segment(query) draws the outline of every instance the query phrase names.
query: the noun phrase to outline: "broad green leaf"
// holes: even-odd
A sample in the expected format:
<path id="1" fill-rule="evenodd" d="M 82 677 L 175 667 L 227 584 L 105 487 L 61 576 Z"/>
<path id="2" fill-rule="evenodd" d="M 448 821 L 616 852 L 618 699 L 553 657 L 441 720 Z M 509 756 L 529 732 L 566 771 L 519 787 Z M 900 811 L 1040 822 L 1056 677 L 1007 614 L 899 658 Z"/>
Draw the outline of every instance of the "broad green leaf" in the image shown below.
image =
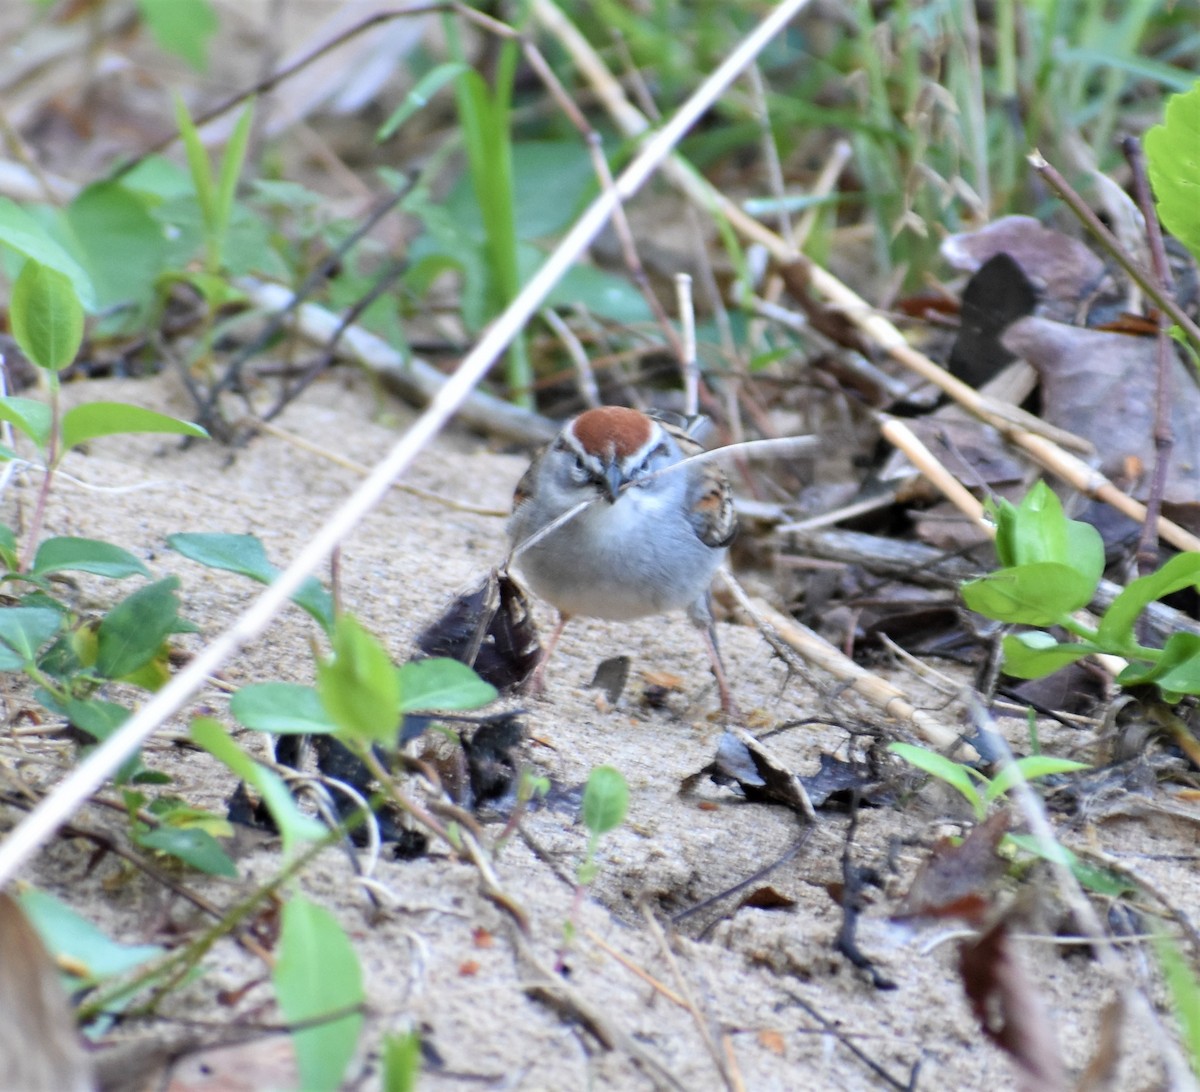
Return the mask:
<path id="1" fill-rule="evenodd" d="M 1056 624 L 1065 616 L 1087 605 L 1094 591 L 1094 584 L 1086 577 L 1068 565 L 1050 562 L 1039 562 L 1001 569 L 980 579 L 964 584 L 961 590 L 964 601 L 969 608 L 998 621 L 1043 626 Z"/>
<path id="2" fill-rule="evenodd" d="M 15 664 L 11 655 L 0 657 L 0 670 L 18 670 L 36 661 L 38 652 L 58 633 L 63 623 L 63 615 L 55 610 L 42 607 L 0 607 L 0 640 L 3 644 L 0 654 L 8 650 L 17 657 Z"/>
<path id="3" fill-rule="evenodd" d="M 31 574 L 38 576 L 60 571 L 80 571 L 117 579 L 135 575 L 150 576 L 149 570 L 137 557 L 122 548 L 105 542 L 84 538 L 62 536 L 47 539 L 41 543 L 33 560 Z"/>
<path id="4" fill-rule="evenodd" d="M 400 692 L 400 709 L 402 713 L 434 711 L 455 711 L 476 709 L 495 700 L 498 695 L 496 688 L 481 679 L 472 668 L 456 660 L 445 658 L 434 658 L 408 662 L 397 669 Z"/>
<path id="5" fill-rule="evenodd" d="M 169 635 L 177 629 L 179 601 L 175 593 L 180 583 L 178 577 L 170 577 L 139 589 L 111 609 L 101 622 L 97 632 L 98 643 L 96 669 L 101 676 L 112 679 L 125 677 L 152 662 Z"/>
<path id="6" fill-rule="evenodd" d="M 325 711 L 317 692 L 313 687 L 287 682 L 268 682 L 243 686 L 230 700 L 230 711 L 239 723 L 250 729 L 277 734 L 326 734 L 336 731 L 336 726 Z"/>
<path id="7" fill-rule="evenodd" d="M 39 401 L 17 396 L 0 397 L 0 419 L 10 422 L 31 439 L 43 452 L 48 446 L 52 424 L 52 413 L 48 404 Z"/>
<path id="8" fill-rule="evenodd" d="M 121 705 L 93 697 L 86 699 L 70 699 L 58 706 L 42 699 L 48 708 L 53 708 L 68 719 L 71 724 L 101 742 L 105 741 L 121 727 L 130 715 L 130 710 Z M 157 781 L 159 777 L 156 771 L 151 771 L 143 763 L 140 748 L 124 760 L 113 779 L 119 785 L 135 782 Z M 46 656 L 41 665 L 46 670 Z"/>
<path id="9" fill-rule="evenodd" d="M 420 1035 L 414 1030 L 406 1033 L 389 1033 L 384 1036 L 382 1046 L 382 1092 L 415 1092 L 421 1067 Z"/>
<path id="10" fill-rule="evenodd" d="M 0 196 L 0 243 L 28 258 L 63 274 L 70 279 L 78 299 L 87 310 L 94 310 L 96 303 L 95 292 L 87 274 L 79 263 L 28 213 L 8 198 Z"/>
<path id="11" fill-rule="evenodd" d="M 1114 649 L 1127 649 L 1134 640 L 1133 627 L 1139 615 L 1150 602 L 1186 588 L 1200 585 L 1200 553 L 1191 552 L 1180 554 L 1172 558 L 1155 572 L 1130 582 L 1109 607 L 1099 625 L 1097 639 L 1104 647 Z"/>
<path id="12" fill-rule="evenodd" d="M 91 923 L 51 895 L 34 888 L 28 888 L 18 894 L 18 900 L 50 952 L 80 980 L 80 985 L 93 985 L 109 977 L 123 974 L 164 953 L 164 949 L 154 945 L 125 945 L 112 940 Z"/>
<path id="13" fill-rule="evenodd" d="M 157 433 L 207 437 L 207 432 L 201 426 L 144 408 L 124 403 L 99 401 L 83 404 L 72 408 L 64 415 L 62 425 L 63 449 L 66 450 L 92 439 L 116 434 Z"/>
<path id="14" fill-rule="evenodd" d="M 400 715 L 400 682 L 386 650 L 353 616 L 343 615 L 337 619 L 331 641 L 333 656 L 317 665 L 317 688 L 323 707 L 339 728 L 339 734 L 351 742 L 363 745 L 375 742 L 389 748 L 396 746 Z"/>
<path id="15" fill-rule="evenodd" d="M 252 535 L 204 533 L 178 533 L 167 536 L 168 545 L 185 557 L 211 568 L 237 573 L 263 584 L 269 584 L 280 572 L 268 559 L 261 541 Z M 313 578 L 308 578 L 291 600 L 311 615 L 328 632 L 333 629 L 333 605 L 331 595 Z"/>
<path id="16" fill-rule="evenodd" d="M 82 306 L 70 279 L 64 274 L 37 261 L 30 260 L 25 263 L 13 287 L 9 313 L 12 332 L 22 350 L 31 362 L 45 370 L 58 371 L 73 363 L 82 343 L 84 328 L 84 315 Z"/>
<path id="17" fill-rule="evenodd" d="M 218 722 L 210 718 L 198 717 L 193 720 L 190 729 L 192 737 L 197 744 L 224 764 L 238 777 L 254 788 L 263 799 L 281 835 L 285 853 L 290 853 L 293 847 L 303 842 L 320 841 L 328 832 L 322 823 L 300 811 L 286 784 L 278 774 L 256 762 L 238 746 Z"/>
<path id="18" fill-rule="evenodd" d="M 166 853 L 179 859 L 193 868 L 206 874 L 235 878 L 238 874 L 236 866 L 214 837 L 206 831 L 195 828 L 178 828 L 165 825 L 158 828 L 133 834 L 133 841 L 141 847 Z"/>
<path id="19" fill-rule="evenodd" d="M 134 192 L 123 182 L 99 182 L 86 188 L 66 209 L 65 218 L 78 246 L 83 262 L 96 288 L 98 309 L 103 309 L 132 304 L 131 321 L 139 317 L 154 303 L 157 279 L 166 266 L 168 243 L 162 227 L 150 212 L 150 198 Z"/>
<path id="20" fill-rule="evenodd" d="M 1200 258 L 1200 218 L 1197 214 L 1197 198 L 1200 193 L 1200 158 L 1196 155 L 1200 144 L 1200 86 L 1193 86 L 1191 91 L 1168 98 L 1164 113 L 1164 122 L 1149 129 L 1143 139 L 1149 176 L 1155 196 L 1159 217 L 1166 228 L 1196 256 Z"/>
<path id="21" fill-rule="evenodd" d="M 283 908 L 281 934 L 277 950 L 278 956 L 272 975 L 279 1006 L 287 1022 L 313 1024 L 293 1033 L 301 1086 L 309 1092 L 332 1092 L 339 1087 L 353 1053 L 363 1024 L 362 1012 L 354 1012 L 326 1023 L 311 1023 L 323 1016 L 364 1004 L 361 969 L 353 948 L 332 913 L 305 899 L 295 896 Z"/>
<path id="22" fill-rule="evenodd" d="M 198 71 L 205 72 L 208 66 L 207 50 L 210 40 L 220 26 L 211 0 L 137 0 L 142 16 L 158 44 L 163 50 L 176 54 Z"/>
<path id="23" fill-rule="evenodd" d="M 1013 538 L 1014 564 L 1021 565 L 1043 562 L 1069 564 L 1066 518 L 1059 499 L 1044 481 L 1038 481 L 1029 491 L 1017 507 Z"/>
<path id="24" fill-rule="evenodd" d="M 388 139 L 412 116 L 427 105 L 437 92 L 470 66 L 457 62 L 448 62 L 439 65 L 424 75 L 410 91 L 400 105 L 378 129 L 375 140 L 382 142 Z"/>
<path id="25" fill-rule="evenodd" d="M 1008 792 L 1016 782 L 1019 774 L 1027 781 L 1062 773 L 1074 772 L 1090 768 L 1088 764 L 1071 760 L 1042 755 L 1029 755 L 1003 767 L 986 787 L 984 794 L 984 803 L 989 803 Z"/>
<path id="26" fill-rule="evenodd" d="M 582 816 L 584 824 L 592 835 L 597 836 L 608 832 L 619 826 L 624 820 L 628 809 L 629 791 L 628 785 L 620 771 L 610 765 L 603 765 L 592 769 L 585 787 L 582 804 Z"/>
<path id="27" fill-rule="evenodd" d="M 1030 679 L 1042 678 L 1101 649 L 1086 643 L 1060 643 L 1049 634 L 1041 630 L 1006 635 L 1003 640 L 1003 672 L 1013 678 Z"/>
<path id="28" fill-rule="evenodd" d="M 927 749 L 902 742 L 896 742 L 889 745 L 888 750 L 918 768 L 944 781 L 959 791 L 972 807 L 978 817 L 983 818 L 986 813 L 982 798 L 972 779 L 983 780 L 982 776 L 972 769 Z"/>

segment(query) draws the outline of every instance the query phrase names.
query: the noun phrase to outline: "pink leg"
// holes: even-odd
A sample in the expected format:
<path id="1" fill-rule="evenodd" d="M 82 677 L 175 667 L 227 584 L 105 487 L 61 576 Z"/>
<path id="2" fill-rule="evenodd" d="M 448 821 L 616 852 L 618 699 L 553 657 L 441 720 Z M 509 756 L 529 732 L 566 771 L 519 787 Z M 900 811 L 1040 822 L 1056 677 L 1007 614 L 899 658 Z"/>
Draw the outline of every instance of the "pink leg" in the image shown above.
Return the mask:
<path id="1" fill-rule="evenodd" d="M 715 626 L 711 623 L 701 628 L 712 663 L 712 668 L 718 687 L 722 712 L 730 716 L 738 716 L 738 708 L 733 698 L 729 687 L 716 639 Z"/>
<path id="2" fill-rule="evenodd" d="M 560 612 L 559 621 L 546 644 L 541 657 L 525 689 L 530 693 L 536 696 L 541 696 L 545 688 L 545 671 L 570 616 Z"/>

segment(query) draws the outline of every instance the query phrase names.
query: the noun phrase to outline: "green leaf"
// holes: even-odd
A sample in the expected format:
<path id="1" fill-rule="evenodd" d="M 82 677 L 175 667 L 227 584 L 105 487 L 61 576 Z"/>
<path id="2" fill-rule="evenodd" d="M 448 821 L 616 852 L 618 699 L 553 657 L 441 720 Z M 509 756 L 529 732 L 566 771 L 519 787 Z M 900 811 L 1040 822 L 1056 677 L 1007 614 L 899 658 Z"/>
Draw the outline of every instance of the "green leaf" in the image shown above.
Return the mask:
<path id="1" fill-rule="evenodd" d="M 64 274 L 37 261 L 30 260 L 25 263 L 13 287 L 9 314 L 13 334 L 22 350 L 32 363 L 46 370 L 58 371 L 73 363 L 82 343 L 84 328 L 83 309 L 70 279 Z"/>
<path id="2" fill-rule="evenodd" d="M 927 749 L 901 742 L 889 744 L 888 750 L 918 768 L 936 777 L 957 789 L 970 804 L 978 817 L 982 819 L 986 814 L 986 809 L 973 779 L 984 780 L 981 775 L 972 769 Z"/>
<path id="3" fill-rule="evenodd" d="M 210 568 L 237 573 L 263 584 L 270 584 L 280 571 L 268 560 L 261 542 L 253 535 L 202 533 L 178 533 L 167 536 L 168 545 L 184 556 Z M 291 600 L 314 618 L 329 633 L 333 626 L 333 604 L 329 593 L 313 578 L 308 578 Z"/>
<path id="4" fill-rule="evenodd" d="M 82 404 L 71 409 L 63 417 L 62 430 L 64 451 L 94 438 L 118 434 L 151 433 L 175 434 L 206 438 L 208 434 L 201 426 L 144 408 L 124 403 L 99 401 Z"/>
<path id="5" fill-rule="evenodd" d="M 1071 760 L 1042 755 L 1029 755 L 1003 767 L 986 787 L 984 794 L 984 803 L 989 803 L 1008 792 L 1018 780 L 1018 772 L 1027 781 L 1062 773 L 1073 772 L 1091 768 L 1088 764 Z"/>
<path id="6" fill-rule="evenodd" d="M 150 199 L 133 192 L 125 183 L 103 182 L 88 186 L 65 210 L 66 221 L 78 245 L 83 262 L 97 290 L 97 307 L 102 310 L 133 303 L 136 317 L 143 315 L 155 300 L 156 281 L 166 266 L 168 243 L 162 227 L 149 210 Z"/>
<path id="7" fill-rule="evenodd" d="M 1091 654 L 1102 650 L 1088 643 L 1060 643 L 1049 634 L 1042 631 L 1032 631 L 1006 635 L 1003 639 L 1003 670 L 1005 674 L 1015 678 L 1028 679 L 1042 678 Z"/>
<path id="8" fill-rule="evenodd" d="M 1067 548 L 1067 521 L 1058 498 L 1044 481 L 1038 481 L 1029 491 L 1017 507 L 1012 543 L 1015 565 L 1045 562 L 1068 564 L 1070 560 Z"/>
<path id="9" fill-rule="evenodd" d="M 155 829 L 133 833 L 133 841 L 141 847 L 165 853 L 178 858 L 188 865 L 206 874 L 234 878 L 238 876 L 236 866 L 213 836 L 206 831 L 196 828 L 179 828 L 166 825 Z"/>
<path id="10" fill-rule="evenodd" d="M 323 824 L 300 811 L 286 784 L 278 774 L 256 762 L 238 746 L 217 721 L 206 717 L 196 717 L 190 727 L 191 736 L 197 744 L 224 764 L 238 777 L 256 790 L 266 805 L 281 835 L 285 853 L 290 853 L 293 847 L 301 843 L 318 841 L 329 833 Z"/>
<path id="11" fill-rule="evenodd" d="M 52 412 L 49 405 L 39 401 L 17 396 L 0 397 L 0 419 L 10 422 L 31 439 L 43 452 L 48 446 L 52 424 Z"/>
<path id="12" fill-rule="evenodd" d="M 177 93 L 174 97 L 176 123 L 179 129 L 198 206 L 205 227 L 210 233 L 215 225 L 215 201 L 214 182 L 209 157 L 193 121 L 181 97 Z"/>
<path id="13" fill-rule="evenodd" d="M 317 691 L 312 687 L 288 682 L 268 682 L 243 686 L 230 700 L 230 711 L 240 724 L 249 729 L 277 734 L 327 734 L 338 730 L 324 709 Z"/>
<path id="14" fill-rule="evenodd" d="M 1118 676 L 1117 683 L 1123 687 L 1154 682 L 1166 693 L 1176 695 L 1200 693 L 1200 636 L 1186 631 L 1177 631 L 1170 636 L 1157 661 L 1145 666 L 1137 663 L 1131 664 Z"/>
<path id="15" fill-rule="evenodd" d="M 488 704 L 498 697 L 495 687 L 481 679 L 472 668 L 456 660 L 444 658 L 434 658 L 409 662 L 396 669 L 400 691 L 400 709 L 402 713 L 472 710 Z"/>
<path id="16" fill-rule="evenodd" d="M 1200 1074 L 1200 982 L 1176 945 L 1168 936 L 1161 935 L 1155 938 L 1155 949 L 1171 1001 L 1191 1062 L 1193 1073 Z"/>
<path id="17" fill-rule="evenodd" d="M 122 548 L 105 542 L 84 538 L 61 536 L 47 539 L 41 543 L 33 560 L 31 575 L 39 576 L 58 571 L 80 571 L 117 579 L 122 579 L 134 575 L 150 576 L 149 570 L 137 557 Z"/>
<path id="18" fill-rule="evenodd" d="M 317 665 L 317 688 L 323 707 L 339 727 L 339 735 L 356 744 L 378 743 L 388 748 L 395 748 L 400 718 L 400 681 L 385 648 L 352 616 L 343 615 L 337 619 L 331 641 L 333 656 Z"/>
<path id="19" fill-rule="evenodd" d="M 1057 624 L 1066 616 L 1088 604 L 1094 591 L 1094 583 L 1070 566 L 1052 562 L 1039 562 L 1001 569 L 980 579 L 968 582 L 961 589 L 964 602 L 969 608 L 998 621 L 1043 626 Z"/>
<path id="20" fill-rule="evenodd" d="M 1010 834 L 1005 836 L 1005 841 L 1038 858 L 1065 865 L 1085 888 L 1106 897 L 1116 898 L 1138 891 L 1135 884 L 1116 873 L 1084 861 L 1071 851 L 1055 841 L 1046 846 L 1035 836 L 1030 834 Z"/>
<path id="21" fill-rule="evenodd" d="M 237 187 L 244 163 L 252 127 L 254 111 L 254 100 L 250 99 L 244 108 L 226 145 L 214 196 L 216 221 L 214 227 L 215 232 L 223 241 L 228 231 L 232 217 Z"/>
<path id="22" fill-rule="evenodd" d="M 1164 113 L 1164 123 L 1153 127 L 1146 132 L 1143 140 L 1149 176 L 1155 196 L 1159 217 L 1166 228 L 1196 256 L 1200 258 L 1200 217 L 1196 214 L 1200 199 L 1200 160 L 1195 152 L 1200 146 L 1200 86 L 1193 86 L 1192 90 L 1168 99 Z"/>
<path id="23" fill-rule="evenodd" d="M 1155 572 L 1130 582 L 1109 607 L 1099 625 L 1096 642 L 1107 648 L 1120 650 L 1129 648 L 1134 639 L 1133 632 L 1135 621 L 1149 603 L 1180 590 L 1191 587 L 1200 587 L 1200 553 L 1191 552 L 1180 554 L 1172 558 Z"/>
<path id="24" fill-rule="evenodd" d="M 609 764 L 595 767 L 590 773 L 583 796 L 582 809 L 583 822 L 593 836 L 598 836 L 617 828 L 624 820 L 628 809 L 629 793 L 628 785 L 620 771 Z"/>
<path id="25" fill-rule="evenodd" d="M 11 571 L 15 571 L 19 564 L 19 557 L 14 533 L 10 527 L 5 524 L 0 523 L 0 564 L 4 565 Z"/>
<path id="26" fill-rule="evenodd" d="M 448 62 L 439 65 L 424 75 L 410 91 L 398 108 L 394 111 L 377 131 L 376 140 L 382 142 L 388 139 L 411 117 L 420 110 L 424 108 L 441 88 L 452 81 L 462 72 L 467 70 L 469 66 L 458 62 Z"/>
<path id="27" fill-rule="evenodd" d="M 87 273 L 37 221 L 19 206 L 6 197 L 0 197 L 0 243 L 28 258 L 63 274 L 70 279 L 78 299 L 86 309 L 91 310 L 96 307 L 96 295 Z"/>
<path id="28" fill-rule="evenodd" d="M 133 593 L 112 609 L 101 622 L 97 632 L 97 651 L 96 670 L 102 677 L 116 679 L 129 675 L 153 660 L 169 635 L 177 627 L 179 602 L 175 593 L 179 586 L 179 578 L 173 576 L 147 586 Z"/>
<path id="29" fill-rule="evenodd" d="M 158 44 L 163 50 L 176 54 L 198 71 L 205 72 L 208 66 L 207 50 L 209 42 L 220 26 L 210 0 L 137 0 L 142 16 Z"/>
<path id="30" fill-rule="evenodd" d="M 28 888 L 18 894 L 18 900 L 48 949 L 62 964 L 70 967 L 80 986 L 92 986 L 109 977 L 123 974 L 164 953 L 164 949 L 154 945 L 125 945 L 112 940 L 91 923 L 50 895 L 34 888 Z"/>
<path id="31" fill-rule="evenodd" d="M 353 948 L 334 917 L 326 909 L 296 896 L 284 906 L 277 961 L 272 976 L 280 1009 L 289 1023 L 309 1023 L 323 1016 L 365 1003 L 361 970 Z M 299 1070 L 299 1085 L 310 1092 L 332 1092 L 338 1088 L 354 1051 L 363 1023 L 363 1015 L 358 1011 L 327 1023 L 318 1023 L 292 1033 Z"/>
<path id="32" fill-rule="evenodd" d="M 0 670 L 20 670 L 36 661 L 38 652 L 44 646 L 58 633 L 63 623 L 63 615 L 55 610 L 42 607 L 6 607 L 0 610 L 0 640 L 4 647 L 0 649 Z"/>
<path id="33" fill-rule="evenodd" d="M 384 1036 L 382 1044 L 382 1092 L 415 1092 L 421 1066 L 420 1036 L 415 1030 L 404 1033 L 389 1033 Z"/>

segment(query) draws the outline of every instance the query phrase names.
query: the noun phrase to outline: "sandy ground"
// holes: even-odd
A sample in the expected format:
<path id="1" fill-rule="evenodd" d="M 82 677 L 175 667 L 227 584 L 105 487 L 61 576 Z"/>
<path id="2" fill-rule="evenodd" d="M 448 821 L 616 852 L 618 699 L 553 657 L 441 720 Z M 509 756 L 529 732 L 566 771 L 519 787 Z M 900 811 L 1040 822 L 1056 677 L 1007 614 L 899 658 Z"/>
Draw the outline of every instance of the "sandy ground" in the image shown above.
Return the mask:
<path id="1" fill-rule="evenodd" d="M 805 830 L 784 808 L 751 803 L 705 780 L 684 794 L 680 782 L 711 761 L 722 729 L 701 643 L 685 621 L 650 619 L 624 632 L 601 622 L 575 624 L 565 633 L 544 700 L 526 702 L 527 762 L 562 788 L 580 785 L 594 765 L 610 762 L 623 772 L 633 792 L 628 822 L 602 842 L 600 876 L 577 913 L 578 933 L 566 957 L 571 988 L 626 1038 L 607 1050 L 576 1020 L 527 994 L 531 971 L 515 952 L 511 921 L 483 896 L 477 872 L 439 848 L 412 862 L 381 860 L 375 873 L 386 907 L 372 910 L 342 851 L 327 851 L 297 885 L 336 913 L 361 955 L 371 1006 L 355 1087 L 374 1087 L 372 1054 L 384 1031 L 418 1026 L 443 1065 L 428 1064 L 420 1087 L 436 1092 L 475 1087 L 538 1090 L 742 1087 L 753 1090 L 905 1088 L 915 1065 L 921 1090 L 1017 1088 L 1010 1061 L 981 1035 L 957 978 L 956 945 L 903 935 L 886 921 L 932 839 L 964 816 L 949 797 L 929 791 L 905 808 L 864 808 L 855 840 L 855 860 L 878 870 L 886 885 L 866 910 L 859 942 L 896 988 L 880 991 L 833 948 L 842 915 L 826 885 L 840 880 L 846 815 L 825 811 L 803 849 L 764 881 L 793 902 L 781 909 L 739 908 L 736 895 L 667 928 L 666 948 L 647 925 L 644 911 L 665 918 L 729 888 L 785 853 Z M 139 487 L 113 495 L 62 481 L 50 507 L 47 531 L 109 539 L 143 556 L 156 575 L 179 574 L 186 615 L 213 635 L 252 597 L 255 586 L 231 575 L 209 572 L 171 553 L 163 541 L 173 531 L 253 532 L 276 562 L 285 562 L 356 482 L 355 473 L 271 436 L 234 452 L 209 443 L 184 451 L 161 437 L 100 440 L 67 460 L 66 470 L 91 487 Z M 503 521 L 394 491 L 343 547 L 341 566 L 344 601 L 402 660 L 422 627 L 501 554 Z M 824 721 L 777 736 L 771 743 L 799 773 L 814 773 L 821 753 L 848 755 L 847 721 L 863 712 L 829 682 L 790 675 L 753 628 L 723 622 L 720 635 L 736 693 L 754 731 L 809 717 Z M 198 912 L 109 857 L 91 868 L 89 847 L 60 840 L 26 874 L 126 941 L 166 941 L 170 930 L 202 925 Z M 571 882 L 587 837 L 569 808 L 533 812 L 496 861 L 499 880 L 527 911 L 535 954 L 552 965 L 576 896 Z M 1019 952 L 1043 995 L 1071 1073 L 1080 1074 L 1096 1048 L 1100 1012 L 1114 990 L 1084 949 L 1035 936 L 1022 941 Z M 384 453 L 408 412 L 376 401 L 366 384 L 342 374 L 319 384 L 281 419 L 284 428 L 368 465 Z M 409 480 L 446 497 L 504 509 L 528 456 L 495 453 L 477 438 L 449 434 L 419 461 Z M 1145 816 L 1101 824 L 1096 839 L 1186 906 L 1196 903 L 1192 822 Z M 265 967 L 227 942 L 206 961 L 206 975 L 169 1000 L 165 1011 L 229 1022 L 272 1015 Z M 224 670 L 229 682 L 312 678 L 311 626 L 292 610 Z M 149 745 L 146 762 L 171 774 L 177 793 L 201 806 L 222 809 L 234 781 L 203 754 L 169 741 Z M 189 884 L 223 906 L 279 868 L 279 844 L 250 838 L 239 852 L 239 882 L 186 876 Z M 1117 1088 L 1133 1090 L 1164 1087 L 1157 1049 L 1140 1025 L 1126 1021 Z M 88 398 L 121 398 L 186 415 L 188 408 L 165 381 L 89 384 Z M 614 710 L 586 686 L 598 661 L 621 652 L 634 657 L 630 688 Z M 638 700 L 641 670 L 669 672 L 683 681 L 664 709 L 648 710 Z M 27 482 L 11 491 L 4 505 L 8 521 L 27 519 L 33 493 Z M 940 706 L 945 700 L 909 677 L 894 676 L 918 701 Z M 216 690 L 198 696 L 193 706 L 224 716 L 226 698 Z M 898 1083 L 891 1084 L 848 1050 L 847 1040 Z M 217 1003 L 217 990 L 238 990 L 257 982 L 233 1004 Z M 612 953 L 664 985 L 657 990 Z M 658 1074 L 630 1050 L 658 1061 Z M 265 754 L 262 738 L 244 744 Z"/>

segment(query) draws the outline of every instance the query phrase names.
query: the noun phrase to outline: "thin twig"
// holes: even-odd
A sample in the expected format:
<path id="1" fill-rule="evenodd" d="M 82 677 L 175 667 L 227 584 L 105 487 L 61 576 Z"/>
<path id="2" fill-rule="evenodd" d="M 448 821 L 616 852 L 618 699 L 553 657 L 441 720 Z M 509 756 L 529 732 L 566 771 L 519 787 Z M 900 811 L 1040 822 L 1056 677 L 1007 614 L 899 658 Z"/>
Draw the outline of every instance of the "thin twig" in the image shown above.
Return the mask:
<path id="1" fill-rule="evenodd" d="M 1045 180 L 1107 252 L 1154 302 L 1163 311 L 1185 332 L 1196 348 L 1200 351 L 1200 328 L 1169 294 L 1157 283 L 1153 275 L 1132 257 L 1066 180 L 1039 152 L 1035 151 L 1028 156 L 1029 163 Z"/>
<path id="2" fill-rule="evenodd" d="M 1161 505 L 1165 489 L 1170 455 L 1174 445 L 1174 437 L 1170 417 L 1170 378 L 1176 355 L 1161 311 L 1157 316 L 1154 428 L 1154 461 L 1146 504 L 1146 517 L 1140 533 L 1136 555 L 1140 575 L 1147 575 L 1159 566 L 1159 554 L 1157 542 Z M 1134 136 L 1122 140 L 1122 148 L 1132 172 L 1134 196 L 1145 224 L 1154 278 L 1163 295 L 1173 294 L 1173 284 L 1162 235 L 1147 176 L 1145 160 L 1140 142 Z"/>

